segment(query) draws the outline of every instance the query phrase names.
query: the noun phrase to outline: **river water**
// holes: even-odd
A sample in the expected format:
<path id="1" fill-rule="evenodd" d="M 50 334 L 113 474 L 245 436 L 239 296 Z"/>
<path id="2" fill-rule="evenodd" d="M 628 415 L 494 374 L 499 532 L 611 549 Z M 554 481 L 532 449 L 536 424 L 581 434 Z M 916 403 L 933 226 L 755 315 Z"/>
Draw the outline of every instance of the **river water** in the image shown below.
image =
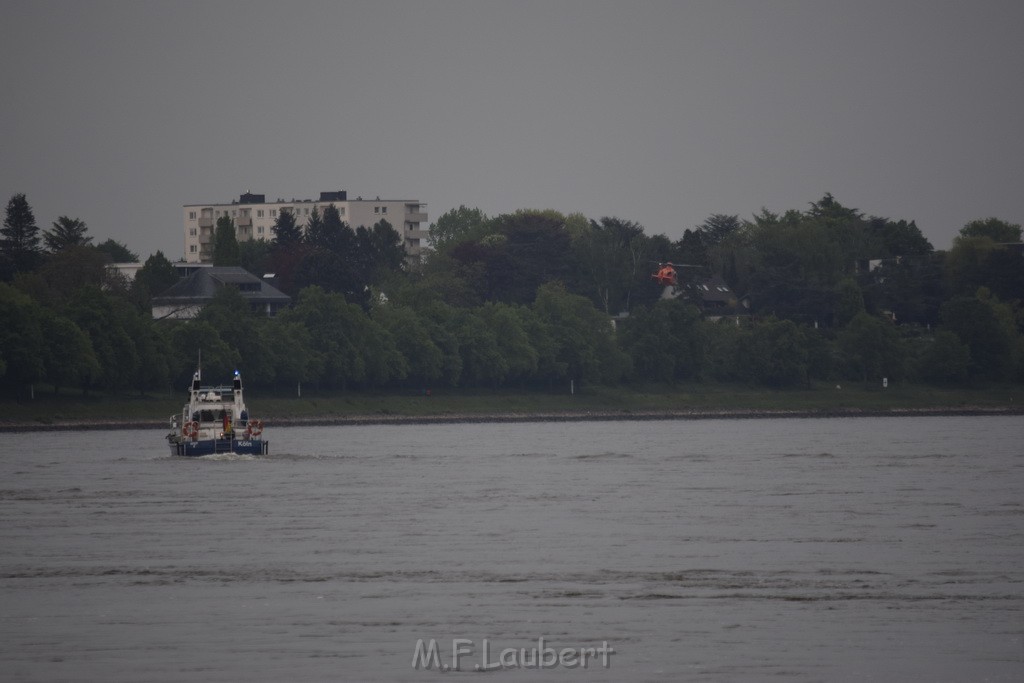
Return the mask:
<path id="1" fill-rule="evenodd" d="M 160 430 L 0 434 L 0 681 L 404 681 L 477 680 L 479 667 L 500 680 L 617 681 L 1024 680 L 1024 422 L 1020 417 L 896 418 L 663 421 L 269 428 L 270 457 L 169 458 Z"/>

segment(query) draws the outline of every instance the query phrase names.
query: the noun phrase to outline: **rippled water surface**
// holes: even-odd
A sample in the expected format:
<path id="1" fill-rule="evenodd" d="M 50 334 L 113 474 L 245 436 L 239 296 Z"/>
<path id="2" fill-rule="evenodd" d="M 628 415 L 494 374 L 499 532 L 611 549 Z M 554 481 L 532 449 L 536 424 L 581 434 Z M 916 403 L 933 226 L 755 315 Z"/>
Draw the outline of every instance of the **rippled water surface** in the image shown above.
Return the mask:
<path id="1" fill-rule="evenodd" d="M 748 420 L 270 428 L 271 457 L 169 458 L 159 431 L 2 434 L 0 447 L 0 681 L 420 681 L 460 679 L 481 664 L 500 680 L 644 681 L 649 680 L 1024 680 L 1024 422 L 1018 417 Z M 577 668 L 499 669 L 497 659 L 505 648 L 538 648 L 540 637 L 553 653 L 608 645 L 615 653 Z M 454 646 L 463 650 L 460 673 L 412 667 L 419 639 L 436 643 L 441 664 L 451 665 Z"/>

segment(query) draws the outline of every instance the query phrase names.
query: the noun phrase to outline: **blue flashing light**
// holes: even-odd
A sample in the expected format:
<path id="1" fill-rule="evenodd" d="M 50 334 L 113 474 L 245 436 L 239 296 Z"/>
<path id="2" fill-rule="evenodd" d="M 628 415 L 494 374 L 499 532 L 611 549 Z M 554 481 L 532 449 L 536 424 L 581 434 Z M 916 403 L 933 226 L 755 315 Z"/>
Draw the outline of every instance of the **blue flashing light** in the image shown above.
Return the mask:
<path id="1" fill-rule="evenodd" d="M 234 372 L 234 376 L 238 377 L 240 374 L 238 370 L 236 369 Z"/>

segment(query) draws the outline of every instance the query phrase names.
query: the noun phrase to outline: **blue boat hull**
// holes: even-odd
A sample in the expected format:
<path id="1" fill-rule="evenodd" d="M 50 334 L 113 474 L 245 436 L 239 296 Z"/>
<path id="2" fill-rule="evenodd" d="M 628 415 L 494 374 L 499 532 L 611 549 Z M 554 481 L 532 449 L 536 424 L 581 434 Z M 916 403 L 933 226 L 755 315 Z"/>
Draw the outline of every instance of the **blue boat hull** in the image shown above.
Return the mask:
<path id="1" fill-rule="evenodd" d="M 268 455 L 269 442 L 264 440 L 242 439 L 208 439 L 204 440 L 175 442 L 169 443 L 172 455 L 191 457 L 228 453 L 254 455 Z"/>

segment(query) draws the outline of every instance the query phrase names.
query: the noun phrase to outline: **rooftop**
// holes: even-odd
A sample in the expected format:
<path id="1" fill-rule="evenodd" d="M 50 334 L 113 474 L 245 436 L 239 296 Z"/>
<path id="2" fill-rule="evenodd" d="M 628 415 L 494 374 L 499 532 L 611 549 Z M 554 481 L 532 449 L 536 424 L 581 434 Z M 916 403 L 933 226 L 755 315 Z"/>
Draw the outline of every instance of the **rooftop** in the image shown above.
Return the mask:
<path id="1" fill-rule="evenodd" d="M 261 279 L 240 267 L 222 267 L 214 266 L 197 270 L 154 298 L 153 304 L 161 305 L 212 300 L 220 288 L 227 286 L 236 287 L 244 298 L 252 303 L 269 303 L 286 305 L 291 301 L 290 297 Z"/>

